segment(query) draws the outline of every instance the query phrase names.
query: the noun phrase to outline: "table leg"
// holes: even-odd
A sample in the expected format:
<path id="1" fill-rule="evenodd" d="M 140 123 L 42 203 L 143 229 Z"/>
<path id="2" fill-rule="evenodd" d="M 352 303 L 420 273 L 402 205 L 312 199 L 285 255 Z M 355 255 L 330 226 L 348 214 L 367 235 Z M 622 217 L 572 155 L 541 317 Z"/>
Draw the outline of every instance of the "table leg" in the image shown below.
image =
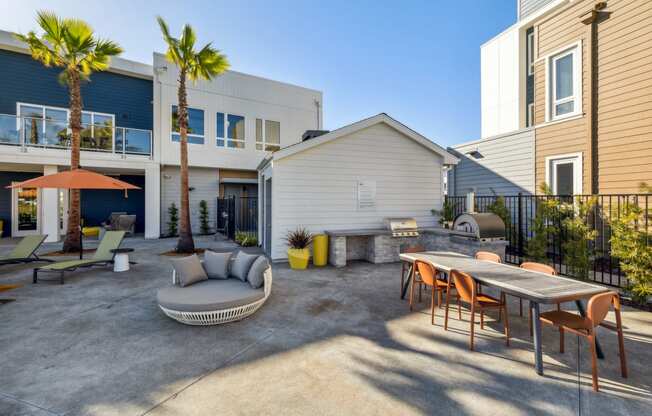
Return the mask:
<path id="1" fill-rule="evenodd" d="M 404 282 L 403 288 L 401 296 L 401 299 L 405 299 L 406 294 L 409 287 L 411 283 L 412 278 L 411 280 L 413 269 L 413 263 L 409 263 L 407 273 L 407 278 Z"/>
<path id="2" fill-rule="evenodd" d="M 542 338 L 541 330 L 540 313 L 539 304 L 530 300 L 530 305 L 533 327 L 535 359 L 535 367 L 537 374 L 542 375 L 544 374 L 543 368 L 542 345 L 541 346 Z"/>
<path id="3" fill-rule="evenodd" d="M 604 359 L 604 355 L 599 342 L 596 334 L 595 340 L 596 350 L 596 354 L 599 360 L 600 359 Z M 578 310 L 581 316 L 584 317 L 586 316 L 586 310 L 585 312 L 584 302 L 581 300 L 576 300 L 575 302 Z"/>

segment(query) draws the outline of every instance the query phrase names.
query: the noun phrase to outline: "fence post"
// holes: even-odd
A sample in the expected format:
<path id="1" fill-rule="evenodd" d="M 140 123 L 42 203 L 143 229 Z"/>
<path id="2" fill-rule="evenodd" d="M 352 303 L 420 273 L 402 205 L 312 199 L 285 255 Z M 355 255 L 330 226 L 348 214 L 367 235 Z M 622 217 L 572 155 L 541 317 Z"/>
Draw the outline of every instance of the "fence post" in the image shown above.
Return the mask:
<path id="1" fill-rule="evenodd" d="M 521 260 L 523 256 L 523 230 L 522 225 L 523 227 L 522 214 L 523 214 L 522 209 L 522 194 L 520 191 L 518 194 L 518 201 L 517 205 L 518 213 L 517 217 L 518 237 L 518 255 Z"/>

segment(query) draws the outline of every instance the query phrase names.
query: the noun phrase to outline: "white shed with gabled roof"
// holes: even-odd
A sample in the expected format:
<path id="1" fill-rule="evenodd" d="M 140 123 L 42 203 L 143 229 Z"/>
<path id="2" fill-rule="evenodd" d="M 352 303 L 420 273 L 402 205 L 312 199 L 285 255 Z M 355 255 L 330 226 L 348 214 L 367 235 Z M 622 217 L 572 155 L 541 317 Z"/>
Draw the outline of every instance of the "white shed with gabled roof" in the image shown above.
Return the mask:
<path id="1" fill-rule="evenodd" d="M 435 226 L 438 218 L 431 213 L 433 209 L 441 209 L 444 197 L 443 186 L 443 168 L 458 163 L 457 158 L 435 143 L 387 115 L 382 113 L 277 151 L 266 158 L 259 166 L 259 236 L 266 253 L 275 261 L 287 259 L 285 237 L 288 231 L 303 227 L 314 233 L 321 233 L 325 231 L 382 228 L 387 217 L 414 217 L 419 227 Z"/>

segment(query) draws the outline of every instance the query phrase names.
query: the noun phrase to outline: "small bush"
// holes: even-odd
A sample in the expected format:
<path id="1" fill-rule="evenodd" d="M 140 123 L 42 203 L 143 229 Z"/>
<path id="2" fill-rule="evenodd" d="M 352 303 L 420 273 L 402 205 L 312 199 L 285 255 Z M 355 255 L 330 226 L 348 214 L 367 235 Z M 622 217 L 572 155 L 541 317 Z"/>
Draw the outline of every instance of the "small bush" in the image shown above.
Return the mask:
<path id="1" fill-rule="evenodd" d="M 257 238 L 254 236 L 249 235 L 248 233 L 242 232 L 236 232 L 235 237 L 235 242 L 244 247 L 246 247 L 257 246 L 258 244 Z"/>
<path id="2" fill-rule="evenodd" d="M 178 214 L 178 209 L 173 202 L 168 209 L 169 221 L 167 222 L 168 232 L 168 236 L 178 236 L 178 223 L 179 219 Z"/>
<path id="3" fill-rule="evenodd" d="M 200 211 L 199 209 L 200 231 L 201 234 L 209 234 L 211 231 L 209 221 L 209 214 L 207 201 L 201 200 L 199 203 Z"/>
<path id="4" fill-rule="evenodd" d="M 286 235 L 285 239 L 288 246 L 292 249 L 303 249 L 307 248 L 311 243 L 313 238 L 312 234 L 303 227 L 300 227 L 293 231 L 289 231 Z"/>

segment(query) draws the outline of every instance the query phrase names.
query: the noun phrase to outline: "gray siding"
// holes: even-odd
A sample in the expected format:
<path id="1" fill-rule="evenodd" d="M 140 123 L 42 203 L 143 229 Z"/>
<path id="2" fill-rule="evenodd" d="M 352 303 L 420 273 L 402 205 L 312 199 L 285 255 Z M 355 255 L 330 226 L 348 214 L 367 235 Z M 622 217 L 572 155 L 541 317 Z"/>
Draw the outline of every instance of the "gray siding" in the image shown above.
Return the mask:
<path id="1" fill-rule="evenodd" d="M 518 0 L 518 14 L 519 20 L 522 19 L 535 12 L 539 9 L 550 3 L 555 0 Z"/>
<path id="2" fill-rule="evenodd" d="M 202 199 L 207 201 L 209 214 L 209 223 L 212 230 L 215 230 L 216 207 L 219 190 L 218 169 L 191 168 L 189 172 L 189 187 L 194 188 L 190 193 L 190 212 L 192 232 L 198 234 L 200 230 L 199 223 L 199 203 Z M 168 222 L 169 220 L 168 209 L 173 201 L 179 209 L 180 197 L 180 187 L 179 168 L 167 166 L 161 169 L 161 232 L 164 236 L 168 231 Z"/>
<path id="3" fill-rule="evenodd" d="M 534 167 L 535 162 L 534 151 L 535 134 L 534 129 L 527 129 L 455 146 L 448 150 L 460 158 L 460 162 L 449 174 L 449 195 L 464 195 L 469 192 L 474 191 L 478 195 L 514 195 L 520 193 L 534 193 L 536 187 Z M 476 158 L 468 153 L 478 151 L 481 156 Z"/>

